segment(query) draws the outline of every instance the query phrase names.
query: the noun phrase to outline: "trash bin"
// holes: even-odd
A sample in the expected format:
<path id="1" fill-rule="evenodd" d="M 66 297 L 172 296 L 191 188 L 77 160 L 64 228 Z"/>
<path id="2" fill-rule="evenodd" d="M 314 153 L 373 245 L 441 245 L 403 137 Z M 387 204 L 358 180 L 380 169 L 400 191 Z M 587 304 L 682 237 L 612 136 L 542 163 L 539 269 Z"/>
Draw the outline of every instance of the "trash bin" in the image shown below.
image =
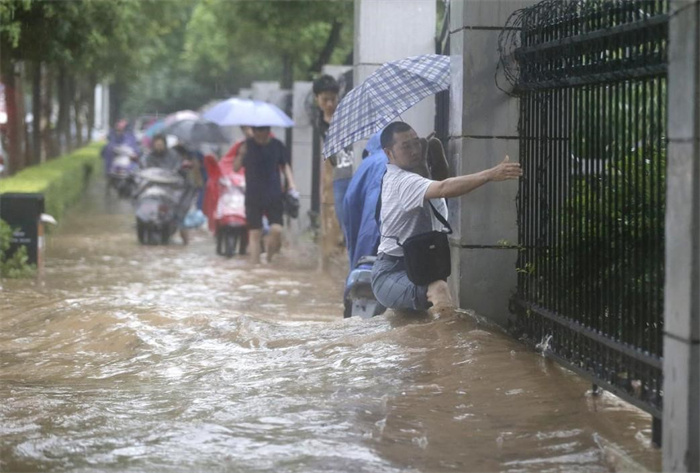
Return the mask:
<path id="1" fill-rule="evenodd" d="M 11 255 L 22 246 L 27 247 L 28 262 L 41 267 L 41 251 L 43 244 L 43 225 L 40 220 L 44 210 L 44 195 L 35 193 L 2 193 L 0 197 L 0 219 L 4 220 L 14 230 L 8 255 Z"/>

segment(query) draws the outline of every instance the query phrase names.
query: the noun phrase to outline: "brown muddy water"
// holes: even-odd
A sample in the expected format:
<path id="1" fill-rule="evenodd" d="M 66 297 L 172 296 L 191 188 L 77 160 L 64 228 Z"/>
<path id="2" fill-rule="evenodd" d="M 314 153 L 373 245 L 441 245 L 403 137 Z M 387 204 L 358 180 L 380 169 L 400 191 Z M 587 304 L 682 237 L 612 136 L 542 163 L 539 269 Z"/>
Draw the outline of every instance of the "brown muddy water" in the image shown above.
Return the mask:
<path id="1" fill-rule="evenodd" d="M 200 232 L 190 246 L 144 247 L 138 246 L 129 203 L 106 201 L 98 183 L 48 240 L 44 277 L 36 281 L 0 280 L 0 472 L 173 472 L 441 472 L 445 471 L 564 472 L 597 472 L 661 468 L 659 451 L 650 446 L 650 417 L 607 394 L 593 398 L 586 382 L 506 336 L 470 318 L 437 319 L 390 314 L 370 320 L 342 319 L 342 277 L 331 277 L 315 271 L 313 256 L 298 243 L 286 248 L 279 265 L 252 267 L 240 259 L 227 260 L 215 255 L 213 238 Z"/>

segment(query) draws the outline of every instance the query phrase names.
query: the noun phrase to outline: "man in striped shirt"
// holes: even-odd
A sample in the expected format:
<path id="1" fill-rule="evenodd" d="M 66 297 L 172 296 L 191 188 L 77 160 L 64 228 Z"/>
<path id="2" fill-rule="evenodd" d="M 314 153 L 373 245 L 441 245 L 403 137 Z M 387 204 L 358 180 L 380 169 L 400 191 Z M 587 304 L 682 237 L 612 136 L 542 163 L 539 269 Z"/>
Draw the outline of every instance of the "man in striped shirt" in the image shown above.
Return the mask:
<path id="1" fill-rule="evenodd" d="M 429 200 L 463 196 L 489 182 L 517 179 L 523 174 L 519 163 L 510 163 L 508 157 L 495 167 L 473 174 L 453 177 L 438 181 L 426 178 L 426 164 L 420 140 L 414 130 L 405 122 L 393 122 L 385 128 L 380 138 L 382 146 L 389 160 L 383 182 L 381 194 L 380 230 L 381 236 L 377 259 L 372 272 L 372 289 L 378 301 L 386 307 L 395 309 L 426 310 L 432 307 L 437 313 L 454 308 L 446 280 L 435 281 L 425 286 L 419 286 L 410 281 L 405 269 L 403 249 L 399 244 L 412 236 L 433 230 L 432 212 L 429 204 Z"/>

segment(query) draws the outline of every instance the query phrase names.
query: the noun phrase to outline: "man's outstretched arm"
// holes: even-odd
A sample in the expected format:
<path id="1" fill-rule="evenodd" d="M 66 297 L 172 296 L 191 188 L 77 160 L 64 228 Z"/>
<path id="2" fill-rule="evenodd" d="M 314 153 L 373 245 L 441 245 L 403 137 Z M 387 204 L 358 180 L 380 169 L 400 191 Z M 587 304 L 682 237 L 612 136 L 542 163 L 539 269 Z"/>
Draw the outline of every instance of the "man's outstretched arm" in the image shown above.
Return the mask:
<path id="1" fill-rule="evenodd" d="M 449 178 L 442 181 L 436 181 L 430 184 L 427 188 L 424 199 L 445 198 L 458 197 L 466 194 L 491 181 L 500 181 L 516 179 L 522 176 L 522 170 L 519 163 L 510 163 L 507 155 L 503 162 L 492 168 L 477 173 Z"/>

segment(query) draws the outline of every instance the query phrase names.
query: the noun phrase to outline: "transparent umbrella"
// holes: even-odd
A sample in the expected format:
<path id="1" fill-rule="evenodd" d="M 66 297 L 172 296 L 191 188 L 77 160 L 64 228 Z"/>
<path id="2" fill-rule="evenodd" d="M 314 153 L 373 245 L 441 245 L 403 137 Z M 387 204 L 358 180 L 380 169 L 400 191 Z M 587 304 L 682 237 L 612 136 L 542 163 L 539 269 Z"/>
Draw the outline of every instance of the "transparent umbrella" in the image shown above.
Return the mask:
<path id="1" fill-rule="evenodd" d="M 163 129 L 163 133 L 173 135 L 182 141 L 190 144 L 199 143 L 227 143 L 228 140 L 219 126 L 215 123 L 204 119 L 199 118 L 197 119 L 187 119 L 178 121 L 170 124 Z"/>
<path id="2" fill-rule="evenodd" d="M 203 115 L 204 118 L 216 123 L 221 126 L 233 126 L 237 125 L 281 127 L 289 127 L 294 126 L 294 121 L 275 105 L 261 101 L 236 98 L 230 98 L 215 105 L 206 111 Z"/>

